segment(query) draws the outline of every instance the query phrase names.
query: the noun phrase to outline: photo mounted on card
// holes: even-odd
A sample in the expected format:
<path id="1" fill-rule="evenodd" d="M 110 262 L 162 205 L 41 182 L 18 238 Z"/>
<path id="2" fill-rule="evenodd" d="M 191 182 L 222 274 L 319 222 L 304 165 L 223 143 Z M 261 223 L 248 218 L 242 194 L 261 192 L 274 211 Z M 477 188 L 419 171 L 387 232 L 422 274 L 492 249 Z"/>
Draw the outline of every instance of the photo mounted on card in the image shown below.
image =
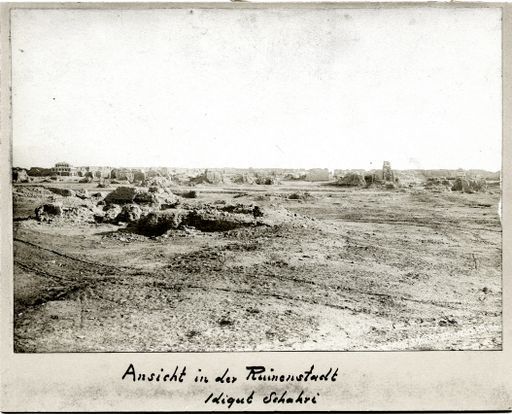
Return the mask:
<path id="1" fill-rule="evenodd" d="M 502 4 L 290 3 L 12 4 L 2 6 L 1 34 L 2 212 L 2 410 L 13 411 L 382 410 L 511 410 L 512 406 L 510 338 L 510 260 L 507 255 L 510 187 L 510 155 L 512 7 Z"/>

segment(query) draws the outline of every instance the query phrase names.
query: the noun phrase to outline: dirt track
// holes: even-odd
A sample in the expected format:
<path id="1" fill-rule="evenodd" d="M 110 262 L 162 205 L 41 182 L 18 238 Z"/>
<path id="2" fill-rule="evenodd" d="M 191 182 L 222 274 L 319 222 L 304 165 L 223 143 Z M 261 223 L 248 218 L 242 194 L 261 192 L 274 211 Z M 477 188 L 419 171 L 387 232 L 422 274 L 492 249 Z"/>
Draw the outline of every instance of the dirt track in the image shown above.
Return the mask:
<path id="1" fill-rule="evenodd" d="M 356 190 L 308 187 L 315 198 L 305 201 L 251 191 L 254 186 L 242 189 L 248 194 L 235 199 L 239 203 L 251 203 L 272 209 L 282 207 L 295 214 L 297 223 L 243 228 L 222 232 L 178 230 L 153 238 L 130 233 L 113 224 L 46 224 L 31 219 L 15 221 L 15 348 L 17 352 L 154 351 L 279 350 L 348 350 L 501 349 L 501 227 L 497 213 L 498 193 L 460 194 L 410 190 L 398 191 Z M 222 200 L 231 201 L 238 190 L 207 187 L 198 189 L 200 201 Z M 18 197 L 15 201 L 15 216 L 26 218 L 39 200 Z M 274 186 L 266 191 L 287 192 L 284 186 Z"/>

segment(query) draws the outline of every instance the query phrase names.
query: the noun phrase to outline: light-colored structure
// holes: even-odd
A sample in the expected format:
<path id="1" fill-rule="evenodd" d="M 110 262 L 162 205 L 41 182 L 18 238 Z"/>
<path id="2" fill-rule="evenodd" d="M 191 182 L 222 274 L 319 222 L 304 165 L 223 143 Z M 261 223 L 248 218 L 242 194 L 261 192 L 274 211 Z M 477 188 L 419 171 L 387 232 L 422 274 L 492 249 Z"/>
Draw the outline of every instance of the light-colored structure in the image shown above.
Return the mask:
<path id="1" fill-rule="evenodd" d="M 111 178 L 111 167 L 95 166 L 83 166 L 81 167 L 76 167 L 76 175 L 81 176 L 90 176 L 94 178 Z"/>
<path id="2" fill-rule="evenodd" d="M 54 167 L 51 168 L 51 171 L 52 175 L 65 176 L 70 176 L 74 175 L 75 170 L 74 169 L 69 163 L 65 162 L 57 162 Z"/>
<path id="3" fill-rule="evenodd" d="M 325 169 L 316 168 L 314 169 L 307 170 L 305 178 L 306 181 L 329 181 L 331 180 L 331 176 L 329 170 L 325 168 Z"/>

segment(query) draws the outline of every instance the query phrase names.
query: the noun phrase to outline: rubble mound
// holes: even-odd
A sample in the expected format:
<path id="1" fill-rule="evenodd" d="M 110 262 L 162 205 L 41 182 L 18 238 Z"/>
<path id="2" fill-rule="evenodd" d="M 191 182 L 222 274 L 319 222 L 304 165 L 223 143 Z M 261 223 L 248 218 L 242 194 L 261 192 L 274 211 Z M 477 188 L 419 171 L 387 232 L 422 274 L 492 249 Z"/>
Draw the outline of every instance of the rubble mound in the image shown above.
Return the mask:
<path id="1" fill-rule="evenodd" d="M 103 209 L 98 213 L 95 216 L 97 222 L 117 224 L 129 224 L 136 222 L 142 218 L 155 211 L 155 208 L 147 205 L 129 204 L 125 204 L 121 206 L 116 204 L 108 204 L 103 206 Z"/>
<path id="2" fill-rule="evenodd" d="M 98 221 L 97 216 L 102 213 L 96 209 L 88 206 L 82 205 L 84 206 L 68 207 L 63 209 L 63 213 L 61 218 L 65 221 L 76 223 L 84 222 L 85 223 L 94 223 Z"/>
<path id="3" fill-rule="evenodd" d="M 126 204 L 122 206 L 121 210 L 114 220 L 118 222 L 124 222 L 129 223 L 134 222 L 140 219 L 143 215 L 143 211 L 139 205 L 135 204 Z"/>
<path id="4" fill-rule="evenodd" d="M 127 169 L 113 169 L 111 172 L 111 178 L 115 179 L 119 181 L 126 181 L 130 183 L 134 182 L 134 176 L 133 172 Z"/>
<path id="5" fill-rule="evenodd" d="M 236 184 L 253 184 L 255 183 L 255 179 L 250 175 L 248 174 L 242 174 L 237 176 L 232 179 L 232 182 Z"/>
<path id="6" fill-rule="evenodd" d="M 452 187 L 452 191 L 460 191 L 464 193 L 468 193 L 471 194 L 476 192 L 485 191 L 487 190 L 487 183 L 485 179 L 473 179 L 457 178 L 454 183 Z"/>
<path id="7" fill-rule="evenodd" d="M 75 192 L 75 196 L 83 200 L 85 199 L 89 199 L 91 197 L 89 193 L 86 189 L 82 189 Z"/>
<path id="8" fill-rule="evenodd" d="M 179 204 L 180 200 L 177 196 L 170 192 L 157 187 L 151 187 L 151 191 L 146 188 L 141 188 L 122 186 L 111 192 L 106 196 L 104 200 L 106 204 L 117 204 L 121 205 L 128 204 L 137 204 L 159 206 L 163 208 L 171 208 Z"/>
<path id="9" fill-rule="evenodd" d="M 249 197 L 250 199 L 259 202 L 270 202 L 279 200 L 283 196 L 279 195 L 275 195 L 271 193 L 266 193 L 262 194 L 257 194 L 251 197 Z"/>
<path id="10" fill-rule="evenodd" d="M 159 176 L 155 176 L 148 179 L 144 182 L 144 185 L 148 187 L 159 187 L 163 188 L 171 186 L 173 183 L 171 182 L 173 181 L 168 178 Z"/>
<path id="11" fill-rule="evenodd" d="M 146 178 L 146 174 L 145 172 L 140 170 L 135 170 L 137 171 L 133 171 L 133 181 L 136 182 L 141 182 L 141 183 L 145 182 Z"/>
<path id="12" fill-rule="evenodd" d="M 202 231 L 207 232 L 226 231 L 242 227 L 261 225 L 262 223 L 258 222 L 253 215 L 249 215 L 237 213 L 227 213 L 223 211 L 219 211 L 214 209 L 202 209 L 200 210 L 194 210 L 189 213 L 184 220 L 184 224 Z"/>
<path id="13" fill-rule="evenodd" d="M 13 188 L 13 197 L 14 201 L 19 199 L 30 198 L 41 199 L 50 197 L 54 193 L 52 193 L 46 188 L 42 186 L 20 186 Z"/>
<path id="14" fill-rule="evenodd" d="M 216 171 L 209 171 L 207 170 L 197 176 L 190 179 L 190 183 L 193 184 L 219 184 L 224 182 L 224 178 L 222 174 L 220 172 Z"/>
<path id="15" fill-rule="evenodd" d="M 198 194 L 197 191 L 193 190 L 185 192 L 179 194 L 181 197 L 190 199 L 197 198 Z"/>
<path id="16" fill-rule="evenodd" d="M 163 234 L 170 230 L 188 227 L 193 227 L 201 231 L 207 232 L 226 231 L 241 227 L 263 225 L 259 220 L 264 214 L 259 206 L 241 204 L 216 206 L 208 204 L 193 206 L 186 206 L 189 208 L 180 208 L 149 213 L 138 221 L 134 227 L 137 232 L 149 236 L 155 236 Z"/>
<path id="17" fill-rule="evenodd" d="M 181 208 L 161 211 L 154 211 L 142 216 L 138 221 L 132 223 L 131 227 L 135 232 L 148 236 L 159 236 L 171 230 L 181 229 L 185 230 L 191 228 L 204 232 L 220 232 L 249 227 L 266 226 L 272 227 L 284 224 L 294 224 L 304 227 L 303 221 L 308 219 L 301 218 L 283 208 L 274 209 L 262 208 L 257 205 L 236 204 L 222 205 L 205 204 L 190 206 L 186 205 Z"/>
<path id="18" fill-rule="evenodd" d="M 279 184 L 278 180 L 274 177 L 266 176 L 261 176 L 256 178 L 255 183 L 259 185 L 274 185 Z"/>
<path id="19" fill-rule="evenodd" d="M 350 186 L 354 187 L 359 186 L 365 186 L 366 184 L 365 178 L 364 178 L 362 174 L 354 173 L 349 173 L 344 176 L 339 178 L 336 183 L 337 185 L 342 186 Z"/>
<path id="20" fill-rule="evenodd" d="M 121 206 L 120 206 L 116 204 L 111 204 L 109 205 L 105 205 L 103 212 L 103 221 L 108 222 L 114 222 L 121 212 L 122 210 Z"/>
<path id="21" fill-rule="evenodd" d="M 89 204 L 66 206 L 59 202 L 54 203 L 46 203 L 41 205 L 35 209 L 35 219 L 41 222 L 57 222 L 86 223 L 94 223 L 98 221 L 98 217 L 102 217 L 102 212 L 96 207 Z"/>
<path id="22" fill-rule="evenodd" d="M 190 212 L 183 209 L 174 209 L 164 211 L 152 212 L 138 220 L 132 227 L 135 232 L 141 234 L 148 236 L 158 236 L 163 234 L 172 229 L 178 229 L 183 222 L 183 220 Z"/>
<path id="23" fill-rule="evenodd" d="M 307 192 L 296 192 L 289 194 L 287 198 L 291 200 L 294 200 L 307 201 L 315 199 L 315 198 L 311 193 Z"/>
<path id="24" fill-rule="evenodd" d="M 306 179 L 306 174 L 292 173 L 288 173 L 290 174 L 286 174 L 284 178 L 285 181 L 301 181 L 299 180 L 305 181 Z"/>
<path id="25" fill-rule="evenodd" d="M 234 204 L 230 204 L 218 208 L 220 211 L 237 214 L 242 214 L 251 215 L 255 218 L 259 217 L 263 217 L 264 214 L 261 208 L 257 205 Z"/>
<path id="26" fill-rule="evenodd" d="M 425 189 L 430 190 L 435 192 L 450 191 L 452 190 L 452 185 L 449 180 L 443 177 L 429 177 L 426 182 L 424 186 Z"/>
<path id="27" fill-rule="evenodd" d="M 57 217 L 61 217 L 63 213 L 63 208 L 62 203 L 46 203 L 48 204 L 43 204 L 35 209 L 35 216 L 38 221 L 50 221 Z"/>
<path id="28" fill-rule="evenodd" d="M 64 188 L 48 187 L 48 190 L 55 194 L 65 197 L 72 197 L 76 195 L 74 191 L 73 190 Z"/>
<path id="29" fill-rule="evenodd" d="M 31 181 L 26 169 L 14 169 L 12 172 L 12 179 L 14 183 L 26 183 Z"/>

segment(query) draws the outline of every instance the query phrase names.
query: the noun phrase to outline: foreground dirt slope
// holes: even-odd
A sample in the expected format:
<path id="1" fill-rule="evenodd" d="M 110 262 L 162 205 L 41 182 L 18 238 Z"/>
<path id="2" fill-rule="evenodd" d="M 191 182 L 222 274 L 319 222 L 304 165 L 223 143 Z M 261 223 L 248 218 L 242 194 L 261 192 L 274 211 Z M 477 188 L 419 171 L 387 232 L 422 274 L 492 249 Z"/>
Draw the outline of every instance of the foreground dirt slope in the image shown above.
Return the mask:
<path id="1" fill-rule="evenodd" d="M 297 223 L 243 228 L 222 232 L 203 232 L 192 229 L 177 230 L 152 238 L 124 231 L 122 227 L 109 224 L 47 224 L 30 219 L 15 221 L 15 348 L 17 352 L 153 351 L 282 350 L 403 350 L 432 349 L 501 349 L 501 228 L 497 211 L 499 194 L 432 193 L 425 191 L 388 191 L 315 188 L 309 200 L 288 199 L 284 188 L 272 188 L 284 194 L 268 194 L 246 190 L 245 195 L 209 188 L 199 192 L 199 200 L 250 203 L 269 208 L 284 208 L 295 215 Z M 15 198 L 15 215 L 26 218 L 41 199 Z"/>

